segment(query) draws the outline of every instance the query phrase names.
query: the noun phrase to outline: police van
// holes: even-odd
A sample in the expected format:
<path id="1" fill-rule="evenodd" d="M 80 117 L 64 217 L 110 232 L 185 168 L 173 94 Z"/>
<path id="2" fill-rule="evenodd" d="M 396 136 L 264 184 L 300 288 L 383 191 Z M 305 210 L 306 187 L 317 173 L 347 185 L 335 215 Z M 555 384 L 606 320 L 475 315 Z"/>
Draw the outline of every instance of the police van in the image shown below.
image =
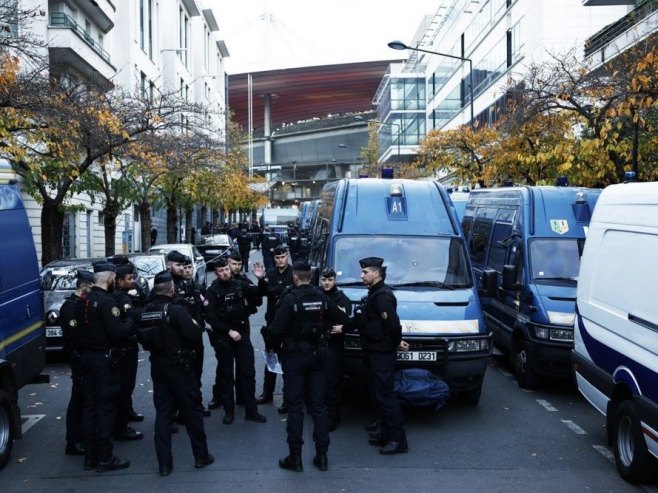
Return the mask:
<path id="1" fill-rule="evenodd" d="M 14 438 L 21 438 L 21 419 L 18 404 L 18 391 L 26 384 L 36 379 L 44 368 L 46 340 L 43 322 L 43 313 L 38 262 L 34 242 L 27 215 L 19 194 L 15 187 L 6 182 L 0 184 L 0 248 L 1 253 L 0 260 L 0 468 L 4 467 L 9 459 Z"/>
<path id="2" fill-rule="evenodd" d="M 464 234 L 478 284 L 487 295 L 481 298 L 486 326 L 494 333 L 494 344 L 508 355 L 514 368 L 519 386 L 526 388 L 536 387 L 540 376 L 558 377 L 571 377 L 570 353 L 573 346 L 573 323 L 579 266 L 589 221 L 600 190 L 571 187 L 549 186 L 537 187 L 524 186 L 471 190 L 462 222 Z"/>
<path id="3" fill-rule="evenodd" d="M 581 264 L 577 297 L 577 319 L 575 325 L 574 369 L 579 390 L 590 403 L 606 417 L 609 441 L 613 446 L 617 467 L 622 477 L 630 482 L 649 482 L 658 475 L 658 369 L 658 305 L 656 295 L 656 256 L 658 252 L 658 182 L 648 183 L 632 183 L 609 186 L 601 194 L 592 218 Z"/>
<path id="4" fill-rule="evenodd" d="M 328 266 L 335 268 L 337 284 L 355 305 L 368 293 L 361 279 L 360 258 L 373 256 L 383 258 L 387 267 L 385 282 L 392 288 L 397 300 L 403 339 L 410 344 L 410 352 L 398 352 L 398 368 L 424 368 L 445 381 L 453 394 L 458 394 L 462 403 L 476 405 L 480 397 L 487 359 L 491 350 L 491 336 L 484 327 L 478 294 L 475 288 L 470 264 L 455 211 L 444 188 L 436 182 L 395 179 L 344 179 L 324 185 L 312 235 L 310 261 L 317 271 Z M 343 363 L 346 374 L 364 375 L 366 370 L 358 334 L 346 334 Z"/>

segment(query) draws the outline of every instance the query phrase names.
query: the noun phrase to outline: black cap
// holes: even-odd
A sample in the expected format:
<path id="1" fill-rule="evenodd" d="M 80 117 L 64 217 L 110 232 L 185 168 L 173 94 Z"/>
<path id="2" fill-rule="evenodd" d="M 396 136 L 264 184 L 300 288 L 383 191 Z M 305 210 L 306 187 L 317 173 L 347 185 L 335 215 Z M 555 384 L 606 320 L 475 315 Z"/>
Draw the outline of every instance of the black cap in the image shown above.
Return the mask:
<path id="1" fill-rule="evenodd" d="M 228 258 L 233 260 L 241 262 L 242 261 L 242 257 L 240 254 L 237 250 L 231 250 L 229 254 L 228 253 Z"/>
<path id="2" fill-rule="evenodd" d="M 167 261 L 179 263 L 183 263 L 185 262 L 185 258 L 186 256 L 180 252 L 176 250 L 171 250 L 167 255 Z"/>
<path id="3" fill-rule="evenodd" d="M 288 253 L 288 249 L 287 247 L 283 245 L 280 245 L 275 247 L 273 252 L 275 256 L 276 255 L 282 255 Z"/>
<path id="4" fill-rule="evenodd" d="M 192 260 L 189 256 L 185 255 L 184 256 L 184 261 L 182 263 L 187 266 L 188 265 L 192 265 Z"/>
<path id="5" fill-rule="evenodd" d="M 93 269 L 94 273 L 109 272 L 115 272 L 116 270 L 116 265 L 113 264 L 108 262 L 98 262 L 93 264 Z"/>
<path id="6" fill-rule="evenodd" d="M 89 271 L 83 270 L 78 270 L 76 274 L 77 279 L 84 282 L 93 283 L 94 281 L 93 273 Z"/>
<path id="7" fill-rule="evenodd" d="M 118 265 L 116 268 L 116 276 L 119 277 L 123 277 L 129 274 L 133 274 L 135 272 L 134 271 L 131 265 L 127 265 L 121 264 L 123 265 Z"/>
<path id="8" fill-rule="evenodd" d="M 383 264 L 384 260 L 384 259 L 377 257 L 369 257 L 359 260 L 360 267 L 362 268 L 373 267 L 377 267 L 381 268 Z"/>
<path id="9" fill-rule="evenodd" d="M 123 255 L 115 255 L 110 257 L 109 258 L 108 256 L 107 261 L 116 265 L 124 265 L 129 263 L 129 260 L 127 256 Z"/>
<path id="10" fill-rule="evenodd" d="M 167 269 L 156 274 L 154 278 L 154 284 L 160 284 L 168 282 L 173 281 L 173 278 L 171 274 Z"/>
<path id="11" fill-rule="evenodd" d="M 311 271 L 311 267 L 308 263 L 308 262 L 301 260 L 297 260 L 299 261 L 295 261 L 292 267 L 293 272 L 294 271 L 305 272 L 309 272 Z"/>
<path id="12" fill-rule="evenodd" d="M 213 269 L 220 268 L 224 267 L 228 265 L 228 262 L 226 257 L 218 257 L 213 263 Z"/>
<path id="13" fill-rule="evenodd" d="M 331 267 L 326 267 L 321 273 L 321 277 L 324 278 L 332 278 L 336 277 L 336 273 L 335 270 Z"/>

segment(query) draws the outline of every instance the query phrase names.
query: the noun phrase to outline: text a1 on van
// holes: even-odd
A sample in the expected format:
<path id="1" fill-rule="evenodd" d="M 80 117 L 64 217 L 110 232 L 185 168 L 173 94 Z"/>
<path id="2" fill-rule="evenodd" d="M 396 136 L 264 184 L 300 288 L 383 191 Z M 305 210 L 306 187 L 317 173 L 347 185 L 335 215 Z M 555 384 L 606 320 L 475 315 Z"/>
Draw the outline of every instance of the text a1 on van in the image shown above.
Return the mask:
<path id="1" fill-rule="evenodd" d="M 488 356 L 491 350 L 491 336 L 484 328 L 478 295 L 474 287 L 472 272 L 455 212 L 443 187 L 436 182 L 395 179 L 344 179 L 324 185 L 318 210 L 312 240 L 311 263 L 319 269 L 332 265 L 337 273 L 337 284 L 356 305 L 368 292 L 362 282 L 359 259 L 366 257 L 382 257 L 387 268 L 385 282 L 394 289 L 404 339 L 412 346 L 408 353 L 398 352 L 398 368 L 424 368 L 443 379 L 463 403 L 474 405 L 479 401 Z M 355 375 L 364 375 L 365 367 L 358 334 L 348 334 L 345 341 L 344 366 L 346 372 Z"/>
<path id="2" fill-rule="evenodd" d="M 593 215 L 582 259 L 577 297 L 577 316 L 575 327 L 574 367 L 579 390 L 592 405 L 606 417 L 609 439 L 614 449 L 617 467 L 623 478 L 634 483 L 652 481 L 658 473 L 658 345 L 658 299 L 656 295 L 658 240 L 658 182 L 648 183 L 631 183 L 609 186 L 602 193 Z"/>
<path id="3" fill-rule="evenodd" d="M 579 266 L 588 226 L 600 190 L 557 186 L 533 187 L 526 186 L 471 190 L 462 225 L 476 278 L 485 295 L 481 297 L 485 322 L 494 335 L 494 343 L 510 358 L 520 387 L 531 388 L 537 385 L 539 377 L 567 378 L 572 376 L 570 356 L 573 345 L 573 323 Z"/>

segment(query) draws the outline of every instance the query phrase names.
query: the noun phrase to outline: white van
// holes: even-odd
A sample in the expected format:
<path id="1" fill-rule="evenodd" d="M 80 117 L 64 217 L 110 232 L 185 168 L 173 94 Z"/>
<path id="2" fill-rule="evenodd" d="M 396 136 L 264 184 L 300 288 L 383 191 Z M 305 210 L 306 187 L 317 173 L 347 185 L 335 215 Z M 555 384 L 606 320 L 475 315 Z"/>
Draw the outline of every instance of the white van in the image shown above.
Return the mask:
<path id="1" fill-rule="evenodd" d="M 575 323 L 575 344 L 573 362 L 579 390 L 594 407 L 606 416 L 609 442 L 613 447 L 619 472 L 625 480 L 635 483 L 650 482 L 658 472 L 658 343 L 658 262 L 658 182 L 612 185 L 603 191 L 594 210 L 581 262 L 577 292 L 577 315 Z"/>

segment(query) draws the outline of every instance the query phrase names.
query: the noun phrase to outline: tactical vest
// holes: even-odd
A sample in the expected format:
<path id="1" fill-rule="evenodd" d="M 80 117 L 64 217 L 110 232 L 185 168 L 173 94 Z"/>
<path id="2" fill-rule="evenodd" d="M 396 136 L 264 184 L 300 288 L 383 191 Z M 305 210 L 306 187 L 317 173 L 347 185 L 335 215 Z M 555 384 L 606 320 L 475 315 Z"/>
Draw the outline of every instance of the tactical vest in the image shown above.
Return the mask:
<path id="1" fill-rule="evenodd" d="M 218 304 L 218 310 L 221 317 L 226 318 L 231 321 L 234 321 L 248 319 L 250 312 L 248 301 L 245 296 L 241 286 L 237 283 L 231 283 L 229 291 L 221 291 L 215 290 L 215 297 Z"/>
<path id="2" fill-rule="evenodd" d="M 168 309 L 168 304 L 149 303 L 140 315 L 140 321 L 137 333 L 138 341 L 143 345 L 144 349 L 154 353 L 159 353 L 166 354 L 166 344 L 164 338 L 164 330 L 169 321 L 167 317 Z"/>
<path id="3" fill-rule="evenodd" d="M 327 335 L 327 327 L 325 321 L 325 314 L 328 308 L 327 303 L 322 294 L 313 289 L 309 289 L 301 290 L 297 289 L 292 291 L 295 300 L 292 306 L 293 312 L 293 319 L 292 338 L 294 339 L 317 343 L 325 339 Z"/>

